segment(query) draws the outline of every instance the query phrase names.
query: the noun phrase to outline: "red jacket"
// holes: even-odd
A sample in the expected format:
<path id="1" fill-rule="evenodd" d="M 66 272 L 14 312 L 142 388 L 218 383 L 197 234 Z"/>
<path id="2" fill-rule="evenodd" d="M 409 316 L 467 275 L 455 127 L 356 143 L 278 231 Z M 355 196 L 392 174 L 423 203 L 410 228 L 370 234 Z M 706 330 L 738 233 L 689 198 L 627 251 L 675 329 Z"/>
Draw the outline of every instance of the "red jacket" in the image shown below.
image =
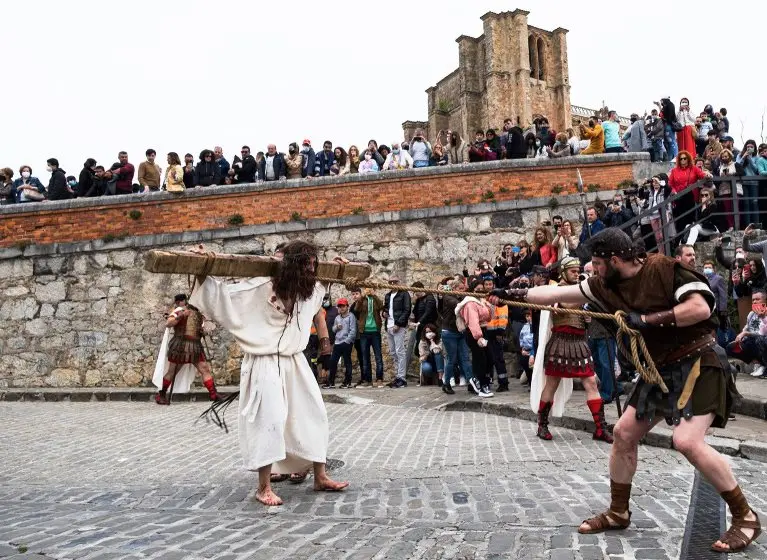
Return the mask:
<path id="1" fill-rule="evenodd" d="M 545 244 L 540 249 L 541 264 L 544 266 L 555 263 L 557 260 L 557 248 L 552 244 Z"/>
<path id="2" fill-rule="evenodd" d="M 676 166 L 671 172 L 669 176 L 669 185 L 674 194 L 680 192 L 696 182 L 705 178 L 704 172 L 696 166 L 690 166 L 683 168 Z M 696 204 L 699 200 L 699 188 L 696 188 L 692 191 Z"/>

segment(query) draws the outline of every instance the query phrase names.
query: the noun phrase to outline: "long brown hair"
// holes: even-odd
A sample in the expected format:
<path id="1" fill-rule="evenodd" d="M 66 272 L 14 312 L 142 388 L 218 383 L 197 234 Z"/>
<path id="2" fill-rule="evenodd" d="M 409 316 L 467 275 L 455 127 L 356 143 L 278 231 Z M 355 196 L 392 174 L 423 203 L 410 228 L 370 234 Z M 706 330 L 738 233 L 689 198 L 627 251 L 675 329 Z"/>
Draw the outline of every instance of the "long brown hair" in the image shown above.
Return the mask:
<path id="1" fill-rule="evenodd" d="M 532 243 L 532 248 L 533 252 L 537 251 L 544 245 L 551 244 L 552 240 L 550 230 L 546 227 L 540 226 L 535 230 L 534 237 Z M 544 232 L 544 239 L 543 243 L 539 243 L 537 237 L 538 232 Z"/>
<path id="2" fill-rule="evenodd" d="M 275 294 L 285 302 L 295 302 L 309 299 L 314 292 L 316 283 L 316 275 L 318 255 L 318 249 L 316 245 L 302 241 L 294 241 L 287 243 L 282 249 L 283 255 L 276 274 L 272 279 Z M 310 265 L 314 257 L 314 266 Z"/>

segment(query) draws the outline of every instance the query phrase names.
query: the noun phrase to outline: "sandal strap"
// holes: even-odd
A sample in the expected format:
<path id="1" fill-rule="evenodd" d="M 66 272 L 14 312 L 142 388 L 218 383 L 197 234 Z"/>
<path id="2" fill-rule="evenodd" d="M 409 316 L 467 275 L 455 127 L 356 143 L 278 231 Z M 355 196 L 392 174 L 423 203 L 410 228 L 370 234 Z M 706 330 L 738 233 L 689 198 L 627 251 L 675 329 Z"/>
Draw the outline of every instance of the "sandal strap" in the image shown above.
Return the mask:
<path id="1" fill-rule="evenodd" d="M 720 537 L 720 541 L 728 546 L 731 551 L 738 550 L 746 547 L 751 541 L 737 526 L 733 525 Z"/>
<path id="2" fill-rule="evenodd" d="M 583 523 L 587 524 L 591 529 L 597 531 L 617 527 L 625 528 L 629 526 L 631 518 L 625 519 L 611 515 L 611 512 L 607 511 L 599 514 L 591 518 L 584 521 Z"/>
<path id="3" fill-rule="evenodd" d="M 747 520 L 740 518 L 733 518 L 732 523 L 733 527 L 749 529 L 762 529 L 761 525 L 758 519 L 754 520 Z"/>

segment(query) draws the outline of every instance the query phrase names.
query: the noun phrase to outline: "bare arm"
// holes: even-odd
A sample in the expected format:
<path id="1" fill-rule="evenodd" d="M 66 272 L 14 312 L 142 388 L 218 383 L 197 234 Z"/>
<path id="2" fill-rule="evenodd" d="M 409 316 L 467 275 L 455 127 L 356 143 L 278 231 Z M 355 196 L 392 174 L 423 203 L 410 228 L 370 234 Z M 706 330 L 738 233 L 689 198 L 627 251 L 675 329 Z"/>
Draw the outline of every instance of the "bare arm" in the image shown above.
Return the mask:
<path id="1" fill-rule="evenodd" d="M 319 340 L 321 340 L 324 338 L 329 338 L 329 336 L 327 328 L 327 324 L 325 320 L 325 317 L 321 309 L 313 318 L 314 325 L 316 329 Z"/>
<path id="2" fill-rule="evenodd" d="M 582 305 L 588 303 L 588 301 L 581 291 L 579 285 L 574 285 L 570 286 L 541 286 L 529 289 L 526 300 L 530 303 L 544 305 L 553 305 L 557 303 L 572 304 L 578 304 Z"/>
<path id="3" fill-rule="evenodd" d="M 711 316 L 711 308 L 705 298 L 699 293 L 691 293 L 685 300 L 674 307 L 674 314 L 676 322 L 676 326 L 681 327 L 691 326 L 707 319 Z"/>

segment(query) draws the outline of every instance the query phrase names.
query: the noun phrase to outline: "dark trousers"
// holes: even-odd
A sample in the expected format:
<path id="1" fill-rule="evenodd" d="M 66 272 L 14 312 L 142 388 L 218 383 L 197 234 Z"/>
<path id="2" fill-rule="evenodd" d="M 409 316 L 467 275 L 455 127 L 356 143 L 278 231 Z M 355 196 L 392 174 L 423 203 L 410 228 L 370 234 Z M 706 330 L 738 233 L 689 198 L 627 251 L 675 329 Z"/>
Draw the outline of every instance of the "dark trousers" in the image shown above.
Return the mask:
<path id="1" fill-rule="evenodd" d="M 767 365 L 767 337 L 763 336 L 748 336 L 741 339 L 740 344 L 740 351 L 736 351 L 736 343 L 731 343 L 727 346 L 726 351 L 728 356 L 741 360 L 746 363 L 757 362 L 761 365 Z"/>
<path id="2" fill-rule="evenodd" d="M 614 363 L 616 355 L 616 343 L 614 339 L 608 338 L 602 338 L 600 339 L 589 339 L 589 346 L 593 356 L 595 370 L 600 382 L 599 392 L 604 401 L 612 401 L 614 392 L 615 377 L 614 368 Z"/>
<path id="3" fill-rule="evenodd" d="M 381 345 L 381 336 L 380 332 L 363 332 L 360 336 L 360 344 L 362 351 L 363 364 L 362 377 L 362 382 L 372 382 L 371 347 L 372 346 L 373 351 L 376 362 L 376 380 L 383 380 L 383 365 Z"/>
<path id="4" fill-rule="evenodd" d="M 328 384 L 332 386 L 335 382 L 339 359 L 343 356 L 345 368 L 344 384 L 348 385 L 351 384 L 352 378 L 352 368 L 351 353 L 353 346 L 351 343 L 339 343 L 334 345 L 333 352 L 331 356 L 330 366 L 328 380 Z"/>
<path id="5" fill-rule="evenodd" d="M 473 374 L 477 379 L 480 385 L 484 387 L 490 384 L 489 375 L 492 364 L 489 352 L 487 348 L 481 348 L 476 341 L 468 328 L 465 331 L 466 340 L 471 354 L 471 359 Z"/>
<path id="6" fill-rule="evenodd" d="M 355 341 L 354 345 L 354 349 L 356 354 L 356 358 L 359 366 L 360 371 L 361 379 L 363 378 L 364 366 L 362 350 L 360 341 L 359 336 Z"/>
<path id="7" fill-rule="evenodd" d="M 504 357 L 505 331 L 501 330 L 487 331 L 488 346 L 487 349 L 489 352 L 491 362 L 497 376 L 497 381 L 499 385 L 507 385 L 508 383 L 506 364 Z M 492 381 L 492 374 L 490 378 Z"/>

